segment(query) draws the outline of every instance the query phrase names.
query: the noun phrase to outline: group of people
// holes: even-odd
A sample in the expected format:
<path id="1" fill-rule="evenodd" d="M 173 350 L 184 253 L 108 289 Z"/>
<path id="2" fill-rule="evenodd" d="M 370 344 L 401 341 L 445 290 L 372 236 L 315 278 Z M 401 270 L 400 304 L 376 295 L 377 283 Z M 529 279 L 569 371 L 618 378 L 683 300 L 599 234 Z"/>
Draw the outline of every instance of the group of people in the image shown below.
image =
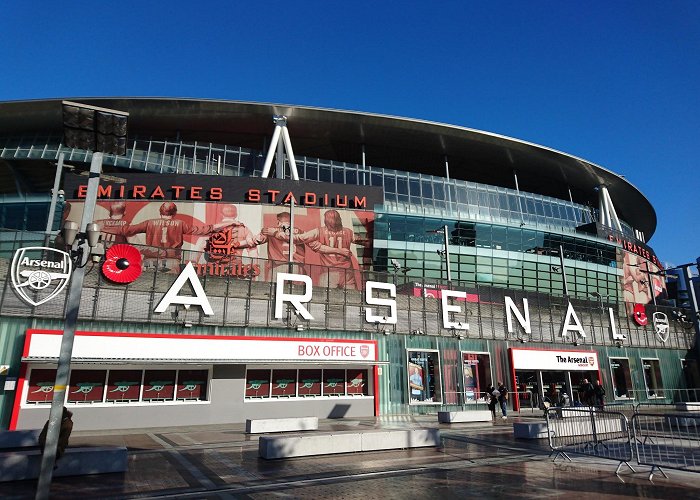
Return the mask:
<path id="1" fill-rule="evenodd" d="M 601 408 L 605 405 L 605 390 L 599 379 L 595 384 L 591 383 L 587 378 L 583 378 L 579 387 L 578 394 L 578 399 L 573 400 L 573 406 L 593 406 Z M 542 406 L 545 410 L 550 406 L 558 406 L 563 407 L 572 406 L 572 399 L 568 389 L 565 384 L 560 391 L 555 383 L 551 383 L 547 391 L 545 392 Z"/>
<path id="2" fill-rule="evenodd" d="M 584 378 L 579 389 L 579 401 L 585 406 L 591 406 L 602 407 L 604 406 L 605 390 L 598 379 L 594 385 L 586 378 Z"/>
<path id="3" fill-rule="evenodd" d="M 545 411 L 550 407 L 587 406 L 603 408 L 605 404 L 605 390 L 599 379 L 595 384 L 591 383 L 587 378 L 583 378 L 579 387 L 578 398 L 573 401 L 568 388 L 565 384 L 560 391 L 555 383 L 551 383 L 543 395 L 539 394 L 539 386 L 533 385 L 532 397 L 541 402 L 539 407 Z M 491 383 L 486 389 L 484 397 L 494 420 L 496 419 L 496 407 L 500 408 L 502 415 L 501 419 L 507 419 L 508 390 L 500 380 L 496 388 Z"/>

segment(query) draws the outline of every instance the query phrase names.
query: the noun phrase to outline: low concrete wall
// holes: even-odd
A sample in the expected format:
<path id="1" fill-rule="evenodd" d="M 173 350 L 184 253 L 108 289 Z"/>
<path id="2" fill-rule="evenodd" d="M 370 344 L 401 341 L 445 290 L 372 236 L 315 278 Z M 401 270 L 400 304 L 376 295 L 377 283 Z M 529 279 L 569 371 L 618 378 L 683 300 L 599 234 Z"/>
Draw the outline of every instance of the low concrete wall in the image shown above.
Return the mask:
<path id="1" fill-rule="evenodd" d="M 57 466 L 53 473 L 53 477 L 66 476 L 73 476 L 120 472 L 124 472 L 128 469 L 127 451 L 126 447 L 112 447 L 108 448 L 92 447 L 84 448 L 68 448 L 62 458 L 56 462 Z M 33 479 L 37 478 L 40 470 L 41 462 L 41 452 L 35 449 L 0 453 L 0 482 Z"/>
<path id="2" fill-rule="evenodd" d="M 441 445 L 440 433 L 438 429 L 392 429 L 390 430 L 352 431 L 332 433 L 320 433 L 308 435 L 280 436 L 261 436 L 259 442 L 259 457 L 266 459 L 273 459 L 332 454 L 421 447 L 437 446 Z"/>
<path id="3" fill-rule="evenodd" d="M 38 429 L 33 429 L 29 430 L 9 431 L 0 431 L 0 449 L 17 448 L 34 447 L 38 447 L 38 438 L 41 431 Z"/>
<path id="4" fill-rule="evenodd" d="M 438 421 L 441 423 L 451 423 L 474 422 L 483 422 L 492 421 L 492 413 L 488 410 L 473 410 L 469 411 L 438 411 Z"/>
<path id="5" fill-rule="evenodd" d="M 676 410 L 681 411 L 685 411 L 700 412 L 700 402 L 687 402 L 683 403 L 676 403 L 675 408 Z"/>
<path id="6" fill-rule="evenodd" d="M 297 417 L 295 418 L 252 419 L 246 419 L 246 432 L 251 434 L 260 433 L 285 432 L 295 431 L 318 430 L 318 417 Z"/>
<path id="7" fill-rule="evenodd" d="M 544 439 L 548 438 L 547 422 L 517 422 L 513 424 L 514 436 L 517 439 Z"/>

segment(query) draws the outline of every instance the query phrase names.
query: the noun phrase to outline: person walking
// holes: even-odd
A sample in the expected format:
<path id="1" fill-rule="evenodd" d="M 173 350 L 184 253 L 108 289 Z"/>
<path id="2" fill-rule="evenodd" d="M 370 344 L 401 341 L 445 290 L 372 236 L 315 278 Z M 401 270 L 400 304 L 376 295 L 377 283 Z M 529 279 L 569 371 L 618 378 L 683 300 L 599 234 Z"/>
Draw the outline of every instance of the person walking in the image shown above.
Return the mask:
<path id="1" fill-rule="evenodd" d="M 602 382 L 598 379 L 595 384 L 593 392 L 595 400 L 595 406 L 601 409 L 604 407 L 605 401 L 605 390 L 601 383 Z"/>
<path id="2" fill-rule="evenodd" d="M 492 415 L 492 418 L 495 422 L 496 416 L 496 412 L 495 410 L 498 399 L 499 394 L 492 384 L 489 384 L 486 390 L 486 398 L 488 402 L 488 407 Z"/>
<path id="3" fill-rule="evenodd" d="M 507 419 L 507 409 L 508 395 L 508 391 L 503 382 L 499 381 L 498 384 L 497 391 L 499 392 L 498 399 L 502 413 L 502 419 L 505 420 Z"/>
<path id="4" fill-rule="evenodd" d="M 587 378 L 584 378 L 580 386 L 579 391 L 579 399 L 581 403 L 585 406 L 591 406 L 595 403 L 593 402 L 594 396 L 594 389 L 593 384 L 590 383 Z"/>

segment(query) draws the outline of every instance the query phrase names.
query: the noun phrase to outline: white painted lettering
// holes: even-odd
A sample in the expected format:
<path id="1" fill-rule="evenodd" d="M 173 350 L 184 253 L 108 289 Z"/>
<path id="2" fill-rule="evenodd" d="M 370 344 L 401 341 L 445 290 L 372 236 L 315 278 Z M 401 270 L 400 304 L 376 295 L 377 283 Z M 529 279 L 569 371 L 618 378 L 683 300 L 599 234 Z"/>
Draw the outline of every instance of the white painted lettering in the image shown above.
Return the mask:
<path id="1" fill-rule="evenodd" d="M 388 307 L 390 312 L 388 316 L 380 316 L 374 313 L 372 308 L 368 307 L 365 312 L 366 321 L 369 323 L 397 324 L 397 308 L 396 301 L 392 299 L 388 299 L 373 297 L 373 290 L 384 290 L 388 291 L 390 297 L 396 298 L 396 286 L 391 283 L 385 283 L 370 281 L 366 281 L 365 300 L 368 305 L 381 306 Z"/>
<path id="2" fill-rule="evenodd" d="M 310 277 L 305 275 L 286 273 L 277 273 L 275 301 L 275 318 L 279 319 L 283 319 L 283 306 L 285 302 L 289 302 L 295 309 L 296 313 L 306 320 L 313 320 L 314 318 L 302 304 L 310 302 L 312 297 L 312 281 Z M 304 295 L 298 295 L 284 292 L 284 287 L 287 282 L 304 282 Z"/>

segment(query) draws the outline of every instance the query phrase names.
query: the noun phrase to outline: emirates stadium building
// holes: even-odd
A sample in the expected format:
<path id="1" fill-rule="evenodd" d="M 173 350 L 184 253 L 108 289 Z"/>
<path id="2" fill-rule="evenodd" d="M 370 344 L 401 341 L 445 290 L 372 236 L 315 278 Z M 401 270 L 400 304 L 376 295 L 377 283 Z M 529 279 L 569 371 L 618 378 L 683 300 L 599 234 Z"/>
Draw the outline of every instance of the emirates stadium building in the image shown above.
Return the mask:
<path id="1" fill-rule="evenodd" d="M 486 388 L 502 383 L 510 392 L 508 412 L 537 412 L 544 400 L 568 396 L 570 402 L 588 403 L 579 388 L 584 379 L 603 384 L 607 403 L 694 401 L 698 384 L 694 328 L 685 311 L 668 299 L 661 263 L 647 243 L 656 229 L 656 212 L 645 196 L 624 177 L 583 159 L 539 145 L 473 129 L 399 117 L 296 106 L 190 99 L 94 98 L 74 100 L 99 113 L 101 108 L 129 113 L 123 154 L 96 153 L 100 142 L 71 148 L 64 100 L 43 100 L 0 103 L 0 317 L 0 427 L 7 429 L 39 428 L 46 421 L 53 396 L 61 341 L 72 299 L 79 304 L 65 403 L 74 412 L 77 429 L 106 429 L 243 422 L 247 419 L 308 416 L 335 418 L 486 410 Z M 78 268 L 85 277 L 74 297 L 69 285 Z M 99 184 L 90 168 L 101 161 Z"/>

